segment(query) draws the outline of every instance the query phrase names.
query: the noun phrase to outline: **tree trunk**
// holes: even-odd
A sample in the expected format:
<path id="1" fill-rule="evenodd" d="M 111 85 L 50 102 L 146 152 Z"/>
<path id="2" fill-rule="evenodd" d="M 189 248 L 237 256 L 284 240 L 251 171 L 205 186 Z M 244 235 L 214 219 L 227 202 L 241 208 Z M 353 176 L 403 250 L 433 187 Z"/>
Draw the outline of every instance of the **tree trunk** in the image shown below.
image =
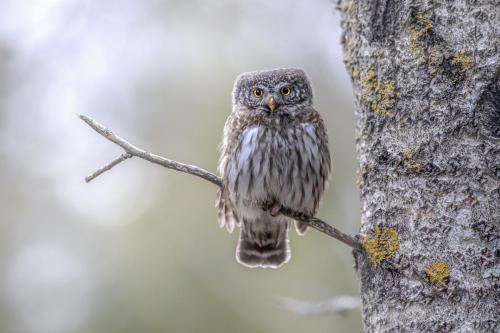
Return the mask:
<path id="1" fill-rule="evenodd" d="M 363 306 L 364 329 L 369 332 L 426 332 L 430 331 L 491 332 L 499 329 L 500 307 L 499 279 L 500 205 L 500 72 L 498 47 L 500 24 L 496 0 L 470 1 L 429 0 L 424 2 L 387 0 L 355 1 L 339 0 L 343 32 L 344 61 L 353 81 L 356 111 L 356 136 L 362 216 L 361 233 L 366 251 L 356 256 Z"/>

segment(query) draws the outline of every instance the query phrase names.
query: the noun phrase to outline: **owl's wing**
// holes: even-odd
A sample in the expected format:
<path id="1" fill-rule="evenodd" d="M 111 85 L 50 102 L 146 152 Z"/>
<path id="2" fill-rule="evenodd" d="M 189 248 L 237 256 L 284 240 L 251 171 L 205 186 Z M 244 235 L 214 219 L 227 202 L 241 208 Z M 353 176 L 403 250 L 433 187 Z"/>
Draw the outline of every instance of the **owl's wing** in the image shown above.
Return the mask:
<path id="1" fill-rule="evenodd" d="M 318 183 L 313 192 L 314 200 L 314 206 L 313 211 L 316 212 L 319 206 L 320 202 L 328 183 L 331 173 L 332 166 L 331 161 L 331 156 L 329 148 L 327 131 L 323 120 L 318 112 L 313 109 L 308 123 L 313 126 L 315 134 L 311 139 L 316 141 L 318 148 L 320 162 L 319 166 Z"/>
<path id="2" fill-rule="evenodd" d="M 233 208 L 230 201 L 227 197 L 225 188 L 223 187 L 218 190 L 216 202 L 216 207 L 218 210 L 218 223 L 221 228 L 225 226 L 230 234 L 234 230 L 235 226 L 239 226 L 240 224 L 238 217 Z"/>
<path id="3" fill-rule="evenodd" d="M 218 210 L 218 223 L 221 228 L 225 226 L 231 234 L 235 227 L 240 225 L 238 216 L 232 205 L 228 195 L 226 186 L 227 180 L 227 173 L 229 160 L 229 156 L 234 148 L 233 145 L 235 141 L 233 136 L 237 135 L 235 123 L 237 120 L 233 112 L 227 119 L 224 129 L 224 137 L 221 149 L 221 157 L 218 170 L 219 169 L 223 182 L 222 186 L 217 193 L 216 206 Z"/>
<path id="4" fill-rule="evenodd" d="M 306 114 L 304 122 L 312 131 L 305 130 L 305 134 L 309 142 L 313 142 L 317 145 L 319 156 L 319 168 L 315 184 L 313 187 L 312 200 L 309 201 L 311 206 L 306 208 L 311 215 L 315 215 L 325 190 L 328 184 L 331 172 L 331 157 L 328 144 L 328 138 L 326 128 L 323 120 L 318 112 L 312 108 Z M 303 235 L 307 229 L 307 223 L 297 221 L 295 222 L 296 230 L 299 235 Z"/>

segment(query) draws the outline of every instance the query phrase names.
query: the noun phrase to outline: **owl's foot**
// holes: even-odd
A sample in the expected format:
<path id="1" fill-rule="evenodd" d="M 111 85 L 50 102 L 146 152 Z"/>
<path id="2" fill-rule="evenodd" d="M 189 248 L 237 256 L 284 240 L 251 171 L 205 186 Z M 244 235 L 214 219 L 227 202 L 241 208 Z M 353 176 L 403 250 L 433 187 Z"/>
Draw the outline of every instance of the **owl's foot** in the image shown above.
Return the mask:
<path id="1" fill-rule="evenodd" d="M 282 205 L 276 201 L 271 201 L 273 202 L 269 202 L 264 205 L 264 210 L 268 211 L 271 216 L 275 217 L 279 215 L 280 215 L 280 211 L 282 207 Z"/>
<path id="2" fill-rule="evenodd" d="M 280 211 L 282 207 L 281 204 L 277 203 L 275 203 L 270 209 L 269 211 L 271 216 L 275 217 L 279 215 L 280 215 Z"/>

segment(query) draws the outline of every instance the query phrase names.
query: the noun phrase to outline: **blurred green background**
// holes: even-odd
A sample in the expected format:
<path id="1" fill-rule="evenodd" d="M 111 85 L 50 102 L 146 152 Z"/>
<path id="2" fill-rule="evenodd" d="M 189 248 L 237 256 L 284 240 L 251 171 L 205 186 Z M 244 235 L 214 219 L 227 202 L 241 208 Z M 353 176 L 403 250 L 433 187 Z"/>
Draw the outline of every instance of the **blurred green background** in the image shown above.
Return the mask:
<path id="1" fill-rule="evenodd" d="M 146 1 L 2 0 L 0 8 L 0 332 L 361 332 L 359 310 L 348 314 L 306 317 L 276 307 L 276 297 L 282 296 L 305 300 L 324 300 L 338 295 L 359 293 L 349 248 L 313 230 L 303 238 L 291 233 L 292 261 L 279 270 L 247 269 L 234 260 L 237 233 L 229 234 L 217 226 L 214 204 L 216 188 L 202 179 L 170 171 L 137 159 L 129 160 L 87 185 L 82 178 L 122 152 L 78 120 L 74 113 L 87 114 L 137 145 L 161 155 L 215 171 L 224 121 L 229 113 L 232 83 L 239 72 L 289 66 L 304 68 L 312 78 L 316 106 L 327 122 L 334 161 L 334 175 L 318 215 L 348 233 L 357 232 L 359 219 L 351 85 L 341 60 L 339 17 L 329 0 L 217 1 L 150 0 Z"/>

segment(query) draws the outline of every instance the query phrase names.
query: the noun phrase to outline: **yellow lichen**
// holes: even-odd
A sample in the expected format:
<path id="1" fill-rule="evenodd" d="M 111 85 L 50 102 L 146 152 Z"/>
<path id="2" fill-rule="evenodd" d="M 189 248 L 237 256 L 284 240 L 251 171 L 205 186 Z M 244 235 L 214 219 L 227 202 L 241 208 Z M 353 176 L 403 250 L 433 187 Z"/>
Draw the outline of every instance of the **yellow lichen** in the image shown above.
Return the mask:
<path id="1" fill-rule="evenodd" d="M 417 162 L 414 158 L 414 151 L 413 147 L 409 147 L 404 149 L 401 152 L 408 166 L 409 170 L 415 173 L 419 173 L 421 172 L 423 168 L 421 164 Z"/>
<path id="2" fill-rule="evenodd" d="M 382 93 L 383 95 L 388 96 L 394 96 L 396 92 L 395 91 L 395 85 L 394 81 L 389 81 L 383 86 Z"/>
<path id="3" fill-rule="evenodd" d="M 411 28 L 409 32 L 409 42 L 410 48 L 415 49 L 418 47 L 417 43 L 421 35 L 420 34 L 419 30 L 415 29 L 416 28 Z"/>
<path id="4" fill-rule="evenodd" d="M 365 86 L 369 86 L 373 84 L 377 81 L 377 73 L 373 67 L 371 67 L 367 72 L 367 73 L 363 79 L 363 83 Z"/>
<path id="5" fill-rule="evenodd" d="M 409 46 L 417 55 L 417 60 L 419 65 L 425 64 L 427 61 L 427 57 L 424 48 L 424 39 L 426 35 L 433 27 L 432 22 L 427 18 L 424 15 L 420 14 L 417 18 L 416 22 L 410 26 L 408 34 L 409 42 Z"/>
<path id="6" fill-rule="evenodd" d="M 355 79 L 359 79 L 360 75 L 360 71 L 358 70 L 354 70 L 352 74 L 352 78 Z"/>
<path id="7" fill-rule="evenodd" d="M 463 73 L 467 71 L 472 67 L 473 63 L 473 59 L 469 51 L 459 51 L 453 58 L 451 61 L 452 66 L 453 65 L 460 65 L 462 69 Z"/>
<path id="8" fill-rule="evenodd" d="M 376 105 L 373 111 L 380 113 L 386 117 L 390 115 L 389 111 L 394 105 L 397 97 L 399 93 L 395 89 L 395 81 L 388 81 L 384 83 L 378 81 L 376 87 L 376 92 L 378 92 L 378 96 L 376 96 Z"/>
<path id="9" fill-rule="evenodd" d="M 347 8 L 347 10 L 350 15 L 354 15 L 356 11 L 356 5 L 354 0 L 350 0 L 352 1 L 349 1 Z"/>
<path id="10" fill-rule="evenodd" d="M 371 67 L 363 78 L 362 81 L 364 95 L 367 96 L 371 111 L 378 113 L 387 118 L 390 114 L 390 109 L 394 106 L 396 99 L 400 94 L 395 87 L 395 81 L 392 80 L 383 82 L 378 80 L 377 73 L 373 67 Z"/>
<path id="11" fill-rule="evenodd" d="M 415 173 L 420 173 L 422 170 L 422 165 L 415 161 L 408 161 L 410 171 L 414 172 Z"/>
<path id="12" fill-rule="evenodd" d="M 433 264 L 427 267 L 425 271 L 429 280 L 432 285 L 438 285 L 442 287 L 446 287 L 448 282 L 449 276 L 449 268 L 447 264 L 442 261 L 438 261 Z"/>
<path id="13" fill-rule="evenodd" d="M 428 50 L 428 56 L 429 64 L 431 67 L 431 71 L 434 72 L 436 68 L 438 68 L 443 62 L 443 60 L 442 55 L 440 51 L 434 47 L 429 47 Z"/>
<path id="14" fill-rule="evenodd" d="M 417 18 L 417 25 L 422 29 L 420 30 L 424 33 L 427 32 L 433 28 L 433 26 L 432 22 L 428 20 L 425 16 L 421 14 Z"/>
<path id="15" fill-rule="evenodd" d="M 379 266 L 382 261 L 388 259 L 393 259 L 399 249 L 400 244 L 398 232 L 392 228 L 387 227 L 383 228 L 375 227 L 372 235 L 368 235 L 364 238 L 363 245 L 366 252 L 370 261 L 375 267 Z"/>

